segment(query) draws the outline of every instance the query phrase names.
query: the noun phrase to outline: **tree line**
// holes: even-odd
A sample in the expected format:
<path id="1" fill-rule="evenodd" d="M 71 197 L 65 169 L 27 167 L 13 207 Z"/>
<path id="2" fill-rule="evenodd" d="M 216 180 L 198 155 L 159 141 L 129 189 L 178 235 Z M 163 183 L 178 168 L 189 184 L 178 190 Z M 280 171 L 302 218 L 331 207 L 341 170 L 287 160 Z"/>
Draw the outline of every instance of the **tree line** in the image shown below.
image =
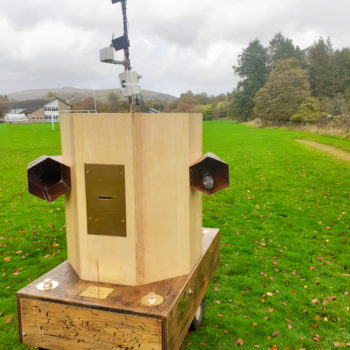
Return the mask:
<path id="1" fill-rule="evenodd" d="M 350 128 L 350 47 L 334 50 L 330 39 L 320 38 L 309 47 L 302 49 L 281 33 L 276 33 L 265 48 L 258 39 L 251 41 L 238 57 L 238 64 L 232 68 L 240 80 L 236 88 L 230 93 L 211 96 L 204 92 L 196 94 L 191 91 L 183 92 L 178 99 L 170 102 L 159 100 L 139 101 L 133 105 L 135 111 L 147 112 L 152 108 L 162 112 L 195 112 L 202 113 L 205 120 L 229 118 L 241 121 L 247 121 L 257 118 L 269 123 L 312 123 L 346 117 Z M 103 113 L 128 112 L 128 101 L 116 91 L 109 94 L 107 99 L 96 101 L 97 111 Z M 95 100 L 90 97 L 73 104 L 73 109 L 80 110 L 95 110 Z M 8 100 L 6 96 L 0 96 L 0 118 L 6 114 L 6 104 Z"/>
<path id="2" fill-rule="evenodd" d="M 313 123 L 322 118 L 331 118 L 348 115 L 350 110 L 350 48 L 345 48 L 338 50 L 334 50 L 330 39 L 319 38 L 314 44 L 303 50 L 294 45 L 293 41 L 281 33 L 277 33 L 265 48 L 258 39 L 249 43 L 248 47 L 243 50 L 238 60 L 238 65 L 233 67 L 234 71 L 240 78 L 237 88 L 232 95 L 231 107 L 232 117 L 241 121 L 246 121 L 256 118 L 269 122 L 280 122 Z"/>
<path id="3" fill-rule="evenodd" d="M 142 101 L 139 97 L 138 104 L 134 100 L 134 110 L 137 111 L 148 112 L 151 108 L 166 113 L 184 113 L 194 112 L 203 113 L 205 120 L 222 118 L 227 116 L 228 102 L 227 104 L 228 95 L 222 94 L 215 96 L 210 96 L 206 93 L 195 94 L 191 91 L 186 92 L 181 94 L 179 98 L 173 101 L 153 100 Z M 118 92 L 111 92 L 108 96 L 105 102 L 98 100 L 96 102 L 97 111 L 101 113 L 105 113 L 128 112 L 128 104 L 127 99 L 123 98 Z M 76 110 L 95 110 L 95 102 L 93 98 L 89 97 L 82 101 L 74 103 L 72 107 Z"/>

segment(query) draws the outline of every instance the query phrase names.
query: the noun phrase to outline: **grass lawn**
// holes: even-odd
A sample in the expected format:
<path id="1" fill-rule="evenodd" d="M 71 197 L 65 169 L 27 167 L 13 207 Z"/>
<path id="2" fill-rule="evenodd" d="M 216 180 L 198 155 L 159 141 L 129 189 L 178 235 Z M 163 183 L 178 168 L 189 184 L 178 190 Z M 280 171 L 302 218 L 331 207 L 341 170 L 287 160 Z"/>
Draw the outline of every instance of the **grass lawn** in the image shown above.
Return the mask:
<path id="1" fill-rule="evenodd" d="M 336 146 L 350 151 L 350 140 L 308 134 L 294 131 L 271 129 L 259 129 L 230 122 L 207 122 L 204 126 L 204 151 L 214 152 L 229 163 L 231 187 L 212 196 L 204 196 L 204 226 L 220 227 L 222 236 L 221 263 L 206 298 L 206 314 L 203 326 L 199 331 L 188 334 L 183 345 L 183 349 L 234 349 L 241 343 L 243 349 L 319 349 L 346 348 L 346 343 L 350 343 L 350 219 L 349 197 L 350 193 L 350 165 L 321 152 L 295 142 L 294 139 L 308 139 Z M 55 155 L 60 153 L 59 131 L 52 132 L 49 125 L 0 125 L 0 321 L 0 350 L 27 349 L 18 344 L 15 292 L 66 259 L 64 204 L 62 197 L 51 205 L 30 195 L 26 188 L 26 171 L 27 163 L 44 154 Z"/>

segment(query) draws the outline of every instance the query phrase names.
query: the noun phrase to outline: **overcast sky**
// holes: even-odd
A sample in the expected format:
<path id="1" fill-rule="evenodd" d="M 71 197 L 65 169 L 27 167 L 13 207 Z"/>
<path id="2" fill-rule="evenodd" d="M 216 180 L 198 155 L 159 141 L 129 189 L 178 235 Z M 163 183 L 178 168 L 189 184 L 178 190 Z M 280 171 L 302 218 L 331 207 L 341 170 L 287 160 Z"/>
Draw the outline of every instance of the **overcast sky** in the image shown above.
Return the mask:
<path id="1" fill-rule="evenodd" d="M 237 57 L 252 39 L 259 38 L 265 46 L 276 32 L 280 31 L 302 48 L 309 46 L 321 36 L 331 37 L 335 49 L 350 46 L 349 16 L 350 8 L 349 0 L 163 0 L 128 0 L 128 10 L 132 67 L 143 76 L 141 83 L 142 88 L 177 95 L 190 89 L 196 93 L 204 91 L 210 94 L 217 94 L 230 91 L 236 86 L 237 80 L 231 66 L 237 63 Z M 67 86 L 82 88 L 119 88 L 118 74 L 123 67 L 99 63 L 99 49 L 105 46 L 109 46 L 113 31 L 117 37 L 122 34 L 122 20 L 120 4 L 111 5 L 111 0 L 0 0 L 0 95 L 25 89 L 62 87 Z"/>

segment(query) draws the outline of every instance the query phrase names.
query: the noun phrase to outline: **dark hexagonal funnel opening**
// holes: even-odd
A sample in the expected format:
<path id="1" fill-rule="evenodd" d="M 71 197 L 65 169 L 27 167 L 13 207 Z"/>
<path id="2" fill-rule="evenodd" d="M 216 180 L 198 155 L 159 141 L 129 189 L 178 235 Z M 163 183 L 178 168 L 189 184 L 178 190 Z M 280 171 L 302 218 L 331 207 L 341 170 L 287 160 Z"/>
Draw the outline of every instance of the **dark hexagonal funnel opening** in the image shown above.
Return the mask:
<path id="1" fill-rule="evenodd" d="M 62 163 L 61 157 L 51 157 L 43 156 L 28 165 L 28 169 L 27 173 L 28 179 L 28 189 L 30 193 L 47 201 L 51 202 L 70 190 L 71 186 L 70 172 L 70 168 Z"/>
<path id="2" fill-rule="evenodd" d="M 212 153 L 208 153 L 190 167 L 190 178 L 191 188 L 202 192 L 210 195 L 216 192 L 229 186 L 229 168 L 228 164 Z"/>
<path id="3" fill-rule="evenodd" d="M 47 158 L 30 170 L 31 177 L 31 181 L 36 182 L 38 185 L 47 186 L 53 185 L 61 180 L 61 164 L 57 162 L 50 158 Z"/>

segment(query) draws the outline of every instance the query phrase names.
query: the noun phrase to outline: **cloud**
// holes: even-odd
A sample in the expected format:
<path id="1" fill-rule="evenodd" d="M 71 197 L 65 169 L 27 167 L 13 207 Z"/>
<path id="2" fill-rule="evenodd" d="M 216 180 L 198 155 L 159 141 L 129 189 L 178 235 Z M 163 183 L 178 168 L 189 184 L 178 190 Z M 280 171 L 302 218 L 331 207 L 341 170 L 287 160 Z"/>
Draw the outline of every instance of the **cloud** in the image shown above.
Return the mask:
<path id="1" fill-rule="evenodd" d="M 347 0 L 308 0 L 280 0 L 222 0 L 218 1 L 200 0 L 128 0 L 128 9 L 132 64 L 135 70 L 143 76 L 141 83 L 143 88 L 172 93 L 178 95 L 185 90 L 204 91 L 213 94 L 230 91 L 235 87 L 237 80 L 231 66 L 237 63 L 237 57 L 252 39 L 259 38 L 265 46 L 276 32 L 281 31 L 302 48 L 309 46 L 321 36 L 331 36 L 335 48 L 348 47 L 348 16 L 350 4 Z M 119 88 L 118 74 L 122 68 L 99 63 L 99 49 L 109 44 L 113 31 L 117 37 L 122 34 L 122 20 L 120 4 L 112 5 L 110 0 L 32 0 L 19 3 L 8 0 L 0 0 L 0 94 L 30 88 L 58 87 L 69 86 L 88 88 Z"/>

